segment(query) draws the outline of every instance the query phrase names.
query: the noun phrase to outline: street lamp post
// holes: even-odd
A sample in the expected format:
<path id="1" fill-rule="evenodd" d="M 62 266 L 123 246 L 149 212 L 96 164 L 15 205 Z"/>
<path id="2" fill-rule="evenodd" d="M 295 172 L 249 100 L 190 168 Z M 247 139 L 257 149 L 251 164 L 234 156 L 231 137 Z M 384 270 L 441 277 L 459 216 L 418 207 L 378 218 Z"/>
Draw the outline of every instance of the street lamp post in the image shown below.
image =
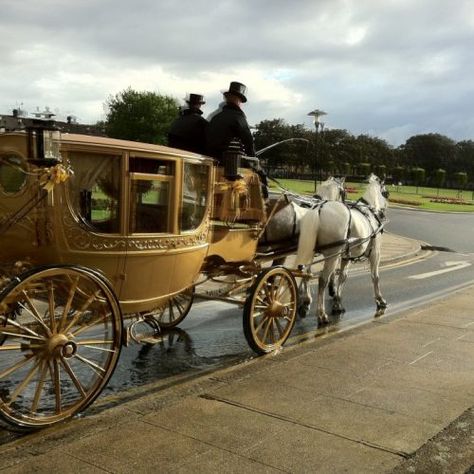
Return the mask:
<path id="1" fill-rule="evenodd" d="M 324 122 L 321 122 L 320 119 L 321 116 L 327 115 L 327 113 L 319 109 L 315 109 L 307 114 L 308 116 L 312 116 L 316 134 L 315 153 L 315 157 L 313 167 L 314 167 L 313 171 L 314 179 L 314 189 L 316 193 L 317 181 L 317 162 L 319 151 L 319 132 L 324 130 Z"/>

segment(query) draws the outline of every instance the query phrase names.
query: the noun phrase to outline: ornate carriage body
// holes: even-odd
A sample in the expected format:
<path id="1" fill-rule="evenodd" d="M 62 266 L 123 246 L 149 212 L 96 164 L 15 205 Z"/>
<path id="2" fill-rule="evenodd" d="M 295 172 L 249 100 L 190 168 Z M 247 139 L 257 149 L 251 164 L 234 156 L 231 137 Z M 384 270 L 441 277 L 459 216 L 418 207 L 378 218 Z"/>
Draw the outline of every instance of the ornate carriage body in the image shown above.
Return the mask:
<path id="1" fill-rule="evenodd" d="M 191 286 L 201 267 L 208 250 L 213 178 L 212 160 L 160 146 L 96 137 L 64 134 L 61 139 L 61 152 L 64 162 L 70 162 L 73 174 L 63 185 L 58 185 L 23 218 L 0 237 L 0 262 L 29 261 L 32 265 L 52 264 L 77 264 L 101 270 L 112 284 L 124 313 L 131 313 L 150 309 L 161 304 L 163 300 Z M 29 173 L 27 135 L 22 133 L 0 135 L 0 154 L 3 158 L 3 187 L 0 181 L 0 216 L 5 220 L 44 191 L 37 181 L 41 175 Z"/>
<path id="2" fill-rule="evenodd" d="M 256 259 L 258 242 L 267 219 L 259 176 L 251 168 L 239 168 L 237 179 L 227 179 L 224 169 L 215 167 L 213 159 L 169 147 L 74 134 L 63 134 L 59 139 L 41 128 L 0 134 L 0 420 L 27 429 L 47 426 L 64 420 L 85 409 L 100 393 L 110 378 L 117 363 L 122 345 L 133 336 L 131 327 L 138 322 L 153 324 L 156 329 L 175 326 L 184 319 L 191 307 L 197 280 L 224 282 L 226 289 L 218 298 L 244 307 L 243 323 L 245 338 L 259 354 L 278 349 L 287 339 L 295 321 L 297 292 L 293 274 L 281 267 L 262 269 Z M 122 320 L 129 317 L 135 320 L 125 333 Z M 215 299 L 204 291 L 199 296 Z"/>

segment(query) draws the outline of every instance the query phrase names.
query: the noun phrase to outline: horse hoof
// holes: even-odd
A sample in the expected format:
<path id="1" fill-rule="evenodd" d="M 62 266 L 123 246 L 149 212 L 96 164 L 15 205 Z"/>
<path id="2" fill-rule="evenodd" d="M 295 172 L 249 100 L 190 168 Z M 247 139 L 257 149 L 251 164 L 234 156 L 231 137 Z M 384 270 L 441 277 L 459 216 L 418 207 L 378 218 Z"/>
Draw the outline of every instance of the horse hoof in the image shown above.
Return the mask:
<path id="1" fill-rule="evenodd" d="M 297 311 L 300 318 L 305 318 L 307 315 L 309 311 L 309 307 L 303 305 L 299 307 Z"/>
<path id="2" fill-rule="evenodd" d="M 376 304 L 377 310 L 387 309 L 387 302 L 384 300 L 378 300 Z"/>
<path id="3" fill-rule="evenodd" d="M 345 308 L 341 307 L 336 307 L 338 308 L 332 308 L 332 315 L 340 315 L 345 313 L 346 312 Z"/>

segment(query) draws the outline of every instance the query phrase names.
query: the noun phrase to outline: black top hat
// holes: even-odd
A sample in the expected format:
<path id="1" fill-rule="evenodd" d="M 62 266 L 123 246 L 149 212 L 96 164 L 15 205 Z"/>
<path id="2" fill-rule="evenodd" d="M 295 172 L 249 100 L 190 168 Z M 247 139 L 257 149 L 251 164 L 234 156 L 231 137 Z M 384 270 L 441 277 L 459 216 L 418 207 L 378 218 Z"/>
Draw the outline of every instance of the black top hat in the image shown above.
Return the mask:
<path id="1" fill-rule="evenodd" d="M 234 81 L 230 83 L 229 90 L 227 91 L 223 91 L 224 95 L 228 94 L 232 94 L 237 96 L 238 97 L 243 101 L 241 102 L 246 102 L 247 100 L 246 96 L 245 96 L 247 89 L 247 88 L 244 84 L 237 82 Z"/>
<path id="2" fill-rule="evenodd" d="M 191 93 L 184 99 L 188 104 L 197 104 L 202 105 L 206 103 L 203 99 L 204 99 L 203 95 Z"/>

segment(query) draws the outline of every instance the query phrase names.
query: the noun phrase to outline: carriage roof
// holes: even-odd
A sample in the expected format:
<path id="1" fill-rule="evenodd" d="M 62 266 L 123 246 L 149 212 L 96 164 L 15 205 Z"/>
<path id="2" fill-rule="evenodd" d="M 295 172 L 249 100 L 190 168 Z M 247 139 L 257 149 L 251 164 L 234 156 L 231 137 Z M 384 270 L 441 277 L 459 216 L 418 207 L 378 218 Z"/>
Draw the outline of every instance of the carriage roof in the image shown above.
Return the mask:
<path id="1" fill-rule="evenodd" d="M 104 137 L 67 133 L 63 133 L 61 136 L 61 144 L 65 146 L 73 144 L 80 144 L 105 147 L 110 148 L 123 148 L 131 151 L 144 152 L 154 152 L 170 154 L 174 154 L 181 157 L 200 158 L 206 158 L 198 154 L 161 145 L 145 143 L 134 141 Z"/>

